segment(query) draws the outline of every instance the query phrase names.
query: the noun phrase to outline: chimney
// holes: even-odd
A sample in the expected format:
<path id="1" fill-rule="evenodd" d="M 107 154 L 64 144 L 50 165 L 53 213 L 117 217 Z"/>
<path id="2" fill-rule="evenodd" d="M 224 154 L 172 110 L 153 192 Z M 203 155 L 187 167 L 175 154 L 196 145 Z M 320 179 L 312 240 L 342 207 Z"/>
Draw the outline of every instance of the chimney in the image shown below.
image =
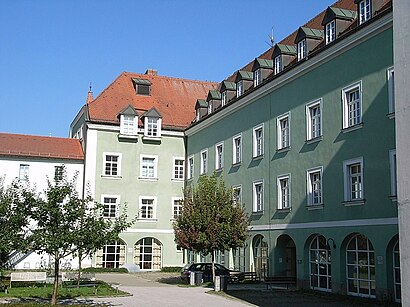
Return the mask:
<path id="1" fill-rule="evenodd" d="M 145 73 L 147 75 L 157 76 L 158 75 L 158 71 L 156 69 L 148 68 Z"/>
<path id="2" fill-rule="evenodd" d="M 89 90 L 87 96 L 86 104 L 88 104 L 93 101 L 93 95 L 91 83 L 90 84 Z"/>

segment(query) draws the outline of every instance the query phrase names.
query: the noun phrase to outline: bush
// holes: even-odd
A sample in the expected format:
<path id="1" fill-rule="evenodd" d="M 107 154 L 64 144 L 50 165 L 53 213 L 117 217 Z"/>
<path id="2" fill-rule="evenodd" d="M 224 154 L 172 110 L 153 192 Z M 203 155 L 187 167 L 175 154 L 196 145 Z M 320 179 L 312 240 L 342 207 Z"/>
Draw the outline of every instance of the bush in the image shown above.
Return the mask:
<path id="1" fill-rule="evenodd" d="M 180 272 L 182 268 L 183 267 L 175 266 L 173 267 L 163 267 L 161 270 L 161 272 Z"/>
<path id="2" fill-rule="evenodd" d="M 88 267 L 90 268 L 86 268 L 82 269 L 82 272 L 99 273 L 108 273 L 112 272 L 121 273 L 128 273 L 128 270 L 125 268 L 102 268 Z"/>

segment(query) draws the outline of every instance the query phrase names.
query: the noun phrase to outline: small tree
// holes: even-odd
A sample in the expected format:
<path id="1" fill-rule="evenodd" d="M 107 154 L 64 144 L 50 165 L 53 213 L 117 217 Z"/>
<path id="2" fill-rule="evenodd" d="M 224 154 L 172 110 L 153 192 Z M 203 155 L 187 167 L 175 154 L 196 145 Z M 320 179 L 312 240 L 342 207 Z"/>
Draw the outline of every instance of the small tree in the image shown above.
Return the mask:
<path id="1" fill-rule="evenodd" d="M 222 178 L 217 179 L 215 172 L 212 176 L 200 176 L 197 187 L 185 189 L 182 209 L 182 213 L 176 219 L 174 223 L 175 239 L 176 243 L 183 248 L 197 252 L 200 252 L 205 255 L 211 253 L 213 279 L 215 278 L 214 251 L 224 251 L 243 246 L 248 236 L 249 219 L 245 211 L 244 206 L 235 203 L 232 189 L 227 189 Z"/>

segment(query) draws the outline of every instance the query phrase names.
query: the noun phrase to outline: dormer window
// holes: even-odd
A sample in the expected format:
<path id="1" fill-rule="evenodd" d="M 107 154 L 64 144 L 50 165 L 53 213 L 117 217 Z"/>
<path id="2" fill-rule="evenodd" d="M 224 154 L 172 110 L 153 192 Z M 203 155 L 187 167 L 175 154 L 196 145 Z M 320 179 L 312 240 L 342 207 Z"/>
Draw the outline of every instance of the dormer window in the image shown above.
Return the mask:
<path id="1" fill-rule="evenodd" d="M 142 117 L 144 124 L 144 137 L 150 139 L 156 139 L 161 137 L 161 130 L 162 120 L 161 116 L 158 111 L 154 108 L 153 108 L 148 111 L 142 115 Z"/>
<path id="2" fill-rule="evenodd" d="M 212 112 L 212 103 L 209 103 L 208 108 L 208 114 L 211 114 Z"/>
<path id="3" fill-rule="evenodd" d="M 275 75 L 281 72 L 282 70 L 282 59 L 280 55 L 274 58 L 274 73 Z"/>
<path id="4" fill-rule="evenodd" d="M 299 42 L 298 41 L 297 47 L 298 61 L 302 60 L 302 59 L 306 58 L 307 53 L 306 50 L 306 40 L 304 39 Z"/>
<path id="5" fill-rule="evenodd" d="M 243 81 L 239 81 L 238 83 L 237 81 L 236 93 L 237 97 L 241 96 L 243 93 Z"/>
<path id="6" fill-rule="evenodd" d="M 223 107 L 227 102 L 227 92 L 225 91 L 221 93 L 221 97 L 222 105 Z"/>
<path id="7" fill-rule="evenodd" d="M 326 24 L 326 44 L 328 44 L 334 41 L 336 37 L 336 24 L 335 20 L 332 21 Z"/>
<path id="8" fill-rule="evenodd" d="M 258 69 L 254 71 L 254 87 L 258 86 L 261 82 L 261 71 L 262 70 Z"/>
<path id="9" fill-rule="evenodd" d="M 150 96 L 151 90 L 151 83 L 149 80 L 143 79 L 134 78 L 133 81 L 135 85 L 136 93 L 137 95 L 141 95 Z"/>
<path id="10" fill-rule="evenodd" d="M 120 136 L 125 136 L 123 137 L 130 136 L 137 136 L 138 128 L 138 114 L 134 107 L 132 105 L 128 105 L 126 108 L 121 111 L 119 115 L 120 125 Z"/>
<path id="11" fill-rule="evenodd" d="M 361 24 L 365 22 L 371 18 L 371 0 L 364 0 L 359 2 L 359 24 Z"/>
<path id="12" fill-rule="evenodd" d="M 149 118 L 148 116 L 147 121 L 147 131 L 146 135 L 152 137 L 158 137 L 158 118 Z"/>

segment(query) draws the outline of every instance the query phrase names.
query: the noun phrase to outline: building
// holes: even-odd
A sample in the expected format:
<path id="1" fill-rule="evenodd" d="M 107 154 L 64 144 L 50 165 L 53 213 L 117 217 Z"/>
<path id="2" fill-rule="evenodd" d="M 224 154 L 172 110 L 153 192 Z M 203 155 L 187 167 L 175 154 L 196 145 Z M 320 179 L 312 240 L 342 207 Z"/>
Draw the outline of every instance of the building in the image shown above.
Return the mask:
<path id="1" fill-rule="evenodd" d="M 44 192 L 48 186 L 48 181 L 62 180 L 64 166 L 69 179 L 77 175 L 77 191 L 81 197 L 83 192 L 84 156 L 80 141 L 75 139 L 38 136 L 14 134 L 0 133 L 0 177 L 5 188 L 8 186 L 16 179 L 28 183 L 40 193 Z M 37 269 L 43 266 L 47 266 L 49 262 L 49 255 L 41 255 L 34 252 L 24 253 L 14 252 L 9 261 L 10 265 L 17 269 Z M 78 262 L 65 259 L 63 264 L 72 267 L 76 267 Z M 84 265 L 88 265 L 85 261 Z"/>
<path id="2" fill-rule="evenodd" d="M 400 257 L 398 237 L 394 85 L 393 50 L 393 17 L 391 0 L 339 0 L 277 44 L 221 82 L 217 88 L 209 92 L 206 100 L 198 100 L 196 104 L 196 121 L 186 130 L 187 142 L 187 184 L 195 183 L 201 174 L 210 174 L 215 171 L 234 189 L 237 200 L 244 204 L 251 217 L 250 238 L 245 247 L 216 257 L 232 268 L 256 271 L 259 276 L 279 275 L 296 276 L 299 287 L 363 297 L 400 301 Z M 201 258 L 189 253 L 190 261 Z"/>
<path id="3" fill-rule="evenodd" d="M 85 182 L 95 200 L 99 201 L 105 205 L 104 215 L 108 218 L 114 217 L 123 211 L 125 204 L 130 218 L 137 217 L 136 222 L 126 231 L 120 235 L 120 239 L 97 252 L 93 265 L 100 267 L 118 267 L 124 265 L 137 265 L 143 270 L 155 270 L 167 266 L 180 266 L 183 262 L 183 252 L 175 245 L 172 225 L 173 219 L 180 211 L 180 200 L 183 194 L 185 157 L 184 130 L 194 118 L 194 105 L 196 97 L 205 97 L 208 91 L 216 87 L 215 83 L 188 80 L 159 76 L 155 70 L 150 69 L 144 74 L 123 72 L 94 100 L 90 91 L 86 104 L 77 115 L 70 128 L 70 135 L 81 140 L 85 153 Z"/>

